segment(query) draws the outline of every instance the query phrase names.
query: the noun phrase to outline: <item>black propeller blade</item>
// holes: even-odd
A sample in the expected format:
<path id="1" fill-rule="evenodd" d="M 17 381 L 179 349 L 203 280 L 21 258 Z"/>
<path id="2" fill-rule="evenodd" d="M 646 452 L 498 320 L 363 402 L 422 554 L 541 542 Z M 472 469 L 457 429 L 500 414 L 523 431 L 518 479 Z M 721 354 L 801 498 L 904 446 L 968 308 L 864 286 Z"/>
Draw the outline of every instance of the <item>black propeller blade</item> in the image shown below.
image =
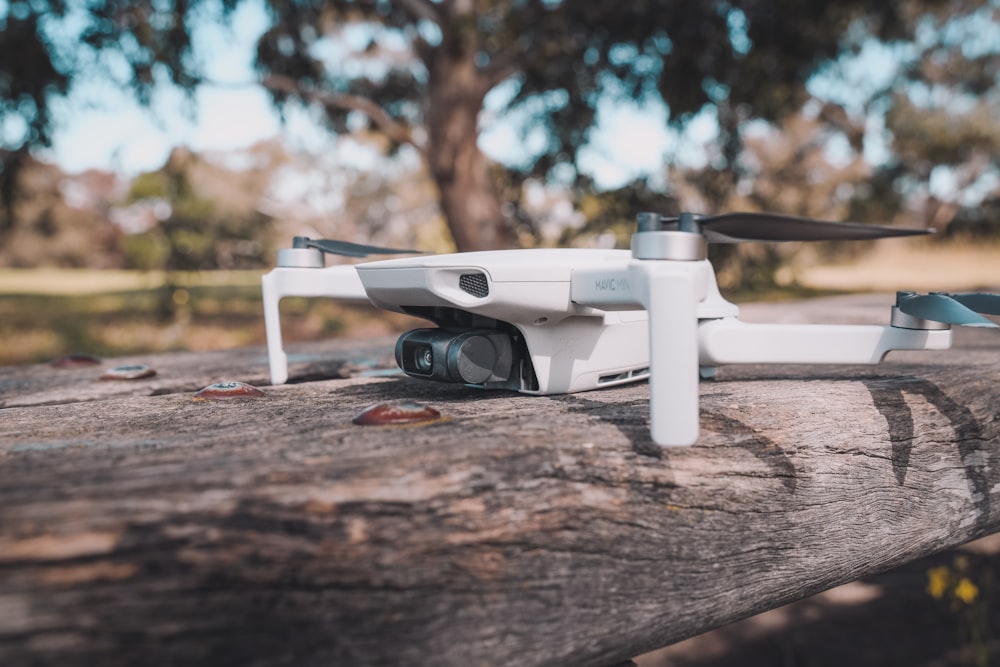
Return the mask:
<path id="1" fill-rule="evenodd" d="M 792 216 L 762 213 L 743 213 L 737 212 L 708 216 L 683 213 L 675 218 L 660 218 L 661 229 L 701 232 L 710 243 L 733 243 L 743 241 L 821 241 L 868 240 L 881 238 L 930 234 L 935 230 L 897 228 L 850 222 L 835 222 Z"/>
<path id="2" fill-rule="evenodd" d="M 900 311 L 917 318 L 949 324 L 982 327 L 1000 327 L 992 321 L 984 317 L 980 313 L 1000 315 L 1000 296 L 996 295 L 979 293 L 959 294 L 933 293 L 922 295 L 911 292 L 898 292 L 897 297 L 897 306 Z"/>
<path id="3" fill-rule="evenodd" d="M 293 248 L 315 248 L 324 253 L 360 258 L 375 254 L 421 254 L 420 251 L 405 249 L 398 249 L 352 243 L 343 241 L 320 239 L 311 239 L 307 237 L 293 237 Z"/>

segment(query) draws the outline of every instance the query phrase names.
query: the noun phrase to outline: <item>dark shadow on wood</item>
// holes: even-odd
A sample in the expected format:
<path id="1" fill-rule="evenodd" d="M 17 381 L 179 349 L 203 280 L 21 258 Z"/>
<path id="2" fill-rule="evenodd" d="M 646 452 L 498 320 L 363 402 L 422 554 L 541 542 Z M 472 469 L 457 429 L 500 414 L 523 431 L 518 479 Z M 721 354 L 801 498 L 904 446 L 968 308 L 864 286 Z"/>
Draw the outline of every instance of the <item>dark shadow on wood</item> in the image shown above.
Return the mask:
<path id="1" fill-rule="evenodd" d="M 977 512 L 977 527 L 986 527 L 991 507 L 990 494 L 991 480 L 988 472 L 992 462 L 971 455 L 980 450 L 984 439 L 981 425 L 969 408 L 954 400 L 933 383 L 923 378 L 905 376 L 901 377 L 865 380 L 865 384 L 872 396 L 875 406 L 887 421 L 892 448 L 893 470 L 900 485 L 904 483 L 915 436 L 913 415 L 905 400 L 904 393 L 921 396 L 941 412 L 954 428 L 956 444 L 969 485 L 971 497 Z M 989 458 L 996 457 L 991 451 Z"/>
<path id="2" fill-rule="evenodd" d="M 648 417 L 649 401 L 645 399 L 613 404 L 587 399 L 584 394 L 554 396 L 549 398 L 567 406 L 570 413 L 586 415 L 613 426 L 631 443 L 633 451 L 639 455 L 659 459 L 663 459 L 664 449 L 653 442 L 650 437 Z"/>
<path id="3" fill-rule="evenodd" d="M 649 402 L 643 399 L 622 403 L 611 404 L 590 400 L 578 394 L 552 397 L 556 401 L 570 406 L 569 411 L 590 416 L 612 425 L 629 440 L 635 453 L 660 460 L 671 451 L 656 444 L 650 439 L 648 418 Z M 761 461 L 789 492 L 794 492 L 797 483 L 795 467 L 790 458 L 770 439 L 736 419 L 719 413 L 701 412 L 701 426 L 718 433 L 725 433 L 733 446 L 743 449 Z"/>
<path id="4" fill-rule="evenodd" d="M 902 390 L 890 381 L 872 381 L 864 382 L 871 395 L 877 409 L 887 421 L 891 444 L 891 456 L 893 471 L 898 484 L 904 485 L 913 444 L 914 430 L 913 415 L 905 400 Z"/>
<path id="5" fill-rule="evenodd" d="M 764 464 L 774 477 L 778 478 L 789 493 L 793 493 L 797 486 L 797 476 L 794 464 L 785 452 L 769 438 L 761 434 L 740 421 L 722 414 L 714 413 L 707 414 L 703 412 L 701 416 L 702 428 L 706 427 L 719 433 L 724 433 L 733 440 L 733 445 L 750 453 Z"/>

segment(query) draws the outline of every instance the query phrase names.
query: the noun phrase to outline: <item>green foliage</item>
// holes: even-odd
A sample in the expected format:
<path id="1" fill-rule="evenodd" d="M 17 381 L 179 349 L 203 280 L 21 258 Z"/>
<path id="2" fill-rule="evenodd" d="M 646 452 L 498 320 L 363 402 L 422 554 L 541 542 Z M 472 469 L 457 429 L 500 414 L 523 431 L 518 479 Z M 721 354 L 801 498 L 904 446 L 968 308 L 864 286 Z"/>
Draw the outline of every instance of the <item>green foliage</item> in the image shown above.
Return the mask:
<path id="1" fill-rule="evenodd" d="M 579 160 L 603 99 L 615 98 L 667 104 L 670 124 L 681 128 L 701 111 L 711 108 L 720 128 L 707 165 L 687 181 L 700 188 L 707 210 L 732 202 L 742 184 L 754 184 L 754 169 L 744 161 L 745 129 L 755 120 L 778 126 L 803 109 L 810 77 L 873 39 L 902 46 L 900 74 L 856 104 L 866 112 L 883 112 L 895 157 L 879 167 L 869 205 L 858 190 L 857 211 L 871 205 L 890 219 L 909 198 L 928 195 L 931 175 L 944 164 L 954 170 L 960 186 L 982 186 L 999 170 L 998 85 L 1000 49 L 975 38 L 984 21 L 995 22 L 995 7 L 986 0 L 891 0 L 879 3 L 846 0 L 837 3 L 650 0 L 617 3 L 540 0 L 330 0 L 268 0 L 272 24 L 257 44 L 256 65 L 276 103 L 319 104 L 332 132 L 356 131 L 361 123 L 386 135 L 388 152 L 410 143 L 423 153 L 440 192 L 443 210 L 453 234 L 476 224 L 530 227 L 514 215 L 504 215 L 497 189 L 483 174 L 476 138 L 486 94 L 505 85 L 509 100 L 498 116 L 523 118 L 526 131 L 543 129 L 544 142 L 524 148 L 517 175 L 574 184 L 583 197 L 594 185 L 581 173 Z M 52 129 L 51 101 L 67 92 L 74 79 L 100 73 L 147 102 L 156 86 L 169 83 L 191 92 L 203 74 L 192 46 L 191 29 L 199 21 L 225 19 L 241 0 L 100 0 L 75 5 L 57 0 L 13 0 L 0 20 L 0 113 L 23 132 L 6 133 L 0 152 L 0 196 L 10 209 L 15 175 L 27 147 L 48 144 Z M 157 174 L 136 185 L 134 197 L 171 200 L 178 229 L 171 247 L 183 248 L 191 263 L 203 263 L 204 246 L 182 220 L 213 217 L 207 206 L 174 189 L 177 184 Z M 859 151 L 866 133 L 834 114 L 824 114 L 824 122 Z M 125 67 L 108 68 L 109 55 Z M 516 237 L 497 233 L 492 242 Z M 454 205 L 464 197 L 475 205 Z"/>
<path id="2" fill-rule="evenodd" d="M 60 14 L 66 10 L 60 1 L 31 3 L 14 0 L 8 4 L 6 15 L 0 16 L 0 117 L 3 121 L 0 125 L 0 230 L 10 230 L 13 226 L 17 175 L 27 160 L 27 147 L 37 145 L 50 145 L 52 120 L 48 102 L 53 95 L 65 95 L 69 88 L 71 76 L 58 66 L 51 42 L 42 27 L 44 15 L 49 12 Z"/>
<path id="3" fill-rule="evenodd" d="M 666 197 L 652 191 L 643 181 L 636 181 L 614 190 L 600 192 L 585 187 L 579 201 L 579 208 L 585 219 L 584 225 L 578 229 L 567 229 L 558 240 L 558 245 L 570 245 L 576 238 L 610 233 L 614 236 L 616 248 L 629 248 L 631 235 L 635 230 L 635 217 L 637 213 L 646 211 L 659 213 L 663 215 L 675 215 L 680 213 L 679 201 L 672 197 Z"/>
<path id="4" fill-rule="evenodd" d="M 907 95 L 897 94 L 892 107 L 886 115 L 886 124 L 892 128 L 896 155 L 902 163 L 918 166 L 929 165 L 959 165 L 968 161 L 978 153 L 994 157 L 1000 154 L 1000 120 L 997 108 L 981 101 L 968 111 L 959 111 L 933 106 L 918 107 Z"/>
<path id="5" fill-rule="evenodd" d="M 28 149 L 50 145 L 55 121 L 52 112 L 52 103 L 69 92 L 75 79 L 98 77 L 132 91 L 141 103 L 149 104 L 154 88 L 167 82 L 191 94 L 201 79 L 200 69 L 192 54 L 191 26 L 196 20 L 225 19 L 240 0 L 107 0 L 95 2 L 67 2 L 63 0 L 13 0 L 0 6 L 0 117 L 5 121 L 0 140 L 0 204 L 4 208 L 0 228 L 13 226 L 17 178 Z"/>
<path id="6" fill-rule="evenodd" d="M 1000 241 L 1000 196 L 987 199 L 978 206 L 960 208 L 946 230 L 948 236 L 978 241 L 990 240 L 994 242 Z"/>
<path id="7" fill-rule="evenodd" d="M 621 3 L 593 2 L 502 2 L 482 0 L 461 11 L 458 3 L 339 1 L 320 4 L 306 1 L 271 2 L 275 25 L 260 40 L 256 62 L 263 72 L 288 76 L 309 88 L 320 87 L 373 100 L 396 120 L 415 126 L 426 122 L 444 59 L 468 59 L 466 74 L 481 96 L 501 82 L 511 80 L 517 89 L 506 112 L 528 114 L 547 131 L 548 141 L 539 154 L 526 156 L 522 169 L 543 178 L 566 166 L 576 173 L 577 152 L 585 143 L 602 96 L 664 101 L 670 108 L 672 123 L 683 124 L 706 105 L 721 105 L 740 110 L 740 122 L 756 117 L 774 121 L 799 107 L 806 98 L 804 83 L 820 64 L 841 52 L 845 30 L 862 16 L 872 33 L 889 34 L 900 24 L 904 2 L 881 3 L 876 9 L 861 1 L 818 5 L 788 0 L 776 3 L 693 2 L 668 0 Z M 371 40 L 348 57 L 333 64 L 317 55 L 323 42 L 347 24 L 374 25 Z M 379 55 L 386 56 L 401 37 L 412 57 L 393 54 L 386 71 L 362 66 Z M 345 132 L 353 107 L 327 108 L 332 129 Z M 274 92 L 279 103 L 289 98 L 287 89 Z"/>
<path id="8" fill-rule="evenodd" d="M 169 213 L 148 231 L 128 237 L 123 244 L 130 266 L 146 270 L 187 271 L 258 268 L 266 266 L 270 249 L 267 239 L 270 226 L 270 218 L 242 202 L 227 204 L 224 197 L 204 192 L 212 182 L 224 179 L 224 173 L 209 166 L 194 154 L 178 148 L 161 170 L 140 175 L 133 180 L 128 197 L 129 202 L 164 207 Z"/>
<path id="9" fill-rule="evenodd" d="M 147 231 L 146 233 L 134 234 L 125 236 L 122 241 L 123 253 L 126 259 L 126 265 L 132 268 L 144 271 L 151 271 L 158 270 L 166 265 L 169 250 L 163 241 Z"/>
<path id="10" fill-rule="evenodd" d="M 148 172 L 140 174 L 133 179 L 130 188 L 128 198 L 133 201 L 148 199 L 168 199 L 171 194 L 168 179 L 164 173 L 158 171 L 156 172 Z"/>
<path id="11" fill-rule="evenodd" d="M 888 193 L 887 185 L 898 194 L 899 210 L 906 208 L 929 225 L 948 228 L 950 220 L 939 215 L 942 203 L 966 212 L 965 219 L 978 217 L 969 208 L 978 208 L 978 200 L 996 198 L 998 191 L 995 182 L 1000 173 L 1000 44 L 995 38 L 998 15 L 995 3 L 978 0 L 964 0 L 956 2 L 915 5 L 923 11 L 909 13 L 903 25 L 908 38 L 899 73 L 885 88 L 874 93 L 869 105 L 886 109 L 885 124 L 891 138 L 892 158 L 877 169 L 878 191 Z M 953 193 L 944 203 L 932 187 L 934 176 L 944 174 L 954 183 Z"/>
<path id="12" fill-rule="evenodd" d="M 261 214 L 247 218 L 218 212 L 213 202 L 202 199 L 190 199 L 179 202 L 171 215 L 149 231 L 125 237 L 124 248 L 130 266 L 145 270 L 190 271 L 260 268 L 267 264 L 265 242 L 268 220 Z"/>
<path id="13" fill-rule="evenodd" d="M 997 653 L 991 620 L 996 587 L 994 571 L 987 560 L 979 558 L 973 558 L 963 554 L 953 558 L 951 565 L 941 565 L 927 570 L 927 593 L 947 607 L 958 622 L 960 644 L 968 647 L 972 658 L 968 663 L 983 667 L 993 664 Z"/>
<path id="14" fill-rule="evenodd" d="M 0 118 L 20 120 L 20 136 L 15 138 L 14 146 L 39 144 L 46 145 L 51 141 L 51 115 L 48 103 L 52 95 L 62 95 L 68 91 L 72 75 L 66 69 L 67 62 L 61 58 L 45 29 L 45 25 L 52 16 L 65 15 L 65 5 L 61 2 L 26 2 L 15 0 L 7 6 L 6 16 L 0 16 Z"/>
<path id="15" fill-rule="evenodd" d="M 228 269 L 260 268 L 267 265 L 270 248 L 267 241 L 270 224 L 268 216 L 245 206 L 225 206 L 224 198 L 201 193 L 213 182 L 222 177 L 193 153 L 177 148 L 162 169 L 138 176 L 133 182 L 128 199 L 135 204 L 151 203 L 153 207 L 165 208 L 170 212 L 147 231 L 126 237 L 123 248 L 129 267 L 147 270 L 167 271 L 167 282 L 159 292 L 158 313 L 163 321 L 175 319 L 186 306 L 186 301 L 179 298 L 173 275 L 182 272 Z"/>

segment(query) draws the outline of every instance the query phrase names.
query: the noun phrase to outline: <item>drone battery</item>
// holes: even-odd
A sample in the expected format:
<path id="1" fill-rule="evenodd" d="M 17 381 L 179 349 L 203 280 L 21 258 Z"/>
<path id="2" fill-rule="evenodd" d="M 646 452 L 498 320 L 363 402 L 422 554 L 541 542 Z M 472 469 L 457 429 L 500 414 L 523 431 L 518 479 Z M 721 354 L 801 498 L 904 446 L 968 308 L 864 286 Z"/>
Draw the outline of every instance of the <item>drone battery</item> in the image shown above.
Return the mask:
<path id="1" fill-rule="evenodd" d="M 514 347 L 509 334 L 494 330 L 454 330 L 429 328 L 413 330 L 402 335 L 397 342 L 395 353 L 397 363 L 403 371 L 412 376 L 439 381 L 479 386 L 485 386 L 495 383 L 506 383 L 510 378 L 515 365 Z"/>

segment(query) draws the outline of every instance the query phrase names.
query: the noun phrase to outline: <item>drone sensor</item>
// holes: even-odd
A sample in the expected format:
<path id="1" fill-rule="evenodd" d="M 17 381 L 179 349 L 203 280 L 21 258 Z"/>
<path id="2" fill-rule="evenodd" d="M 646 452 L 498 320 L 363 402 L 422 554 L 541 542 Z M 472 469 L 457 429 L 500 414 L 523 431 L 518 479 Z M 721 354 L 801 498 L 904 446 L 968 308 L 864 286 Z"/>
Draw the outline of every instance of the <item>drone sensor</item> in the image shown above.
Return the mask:
<path id="1" fill-rule="evenodd" d="M 484 298 L 489 295 L 489 288 L 486 276 L 482 273 L 470 273 L 468 274 L 462 274 L 459 278 L 459 287 L 464 292 L 478 298 Z"/>

